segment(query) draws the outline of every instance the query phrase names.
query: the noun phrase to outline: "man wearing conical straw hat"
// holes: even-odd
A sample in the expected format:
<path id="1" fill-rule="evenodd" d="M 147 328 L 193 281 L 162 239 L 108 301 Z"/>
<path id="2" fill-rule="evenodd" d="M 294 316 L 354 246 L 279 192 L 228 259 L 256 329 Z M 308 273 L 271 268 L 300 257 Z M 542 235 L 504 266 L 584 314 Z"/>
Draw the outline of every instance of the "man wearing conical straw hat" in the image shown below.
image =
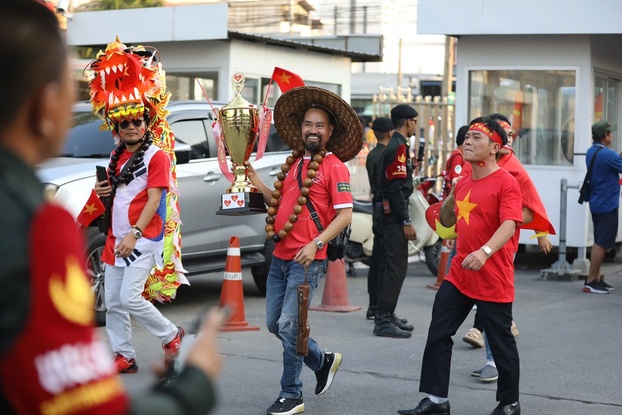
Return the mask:
<path id="1" fill-rule="evenodd" d="M 339 353 L 323 352 L 313 338 L 307 337 L 308 354 L 301 356 L 297 350 L 297 289 L 306 279 L 310 286 L 309 303 L 320 280 L 326 271 L 330 254 L 328 245 L 351 221 L 353 204 L 350 188 L 350 173 L 344 163 L 356 156 L 362 147 L 363 137 L 362 127 L 354 110 L 340 97 L 324 89 L 304 86 L 292 89 L 283 94 L 276 103 L 274 112 L 276 130 L 293 151 L 284 164 L 273 189 L 265 185 L 247 161 L 249 179 L 261 191 L 268 206 L 267 233 L 276 243 L 267 283 L 266 308 L 267 327 L 283 344 L 283 372 L 281 378 L 281 390 L 276 401 L 267 409 L 267 414 L 294 414 L 304 412 L 304 407 L 300 375 L 303 363 L 315 372 L 317 382 L 314 393 L 320 395 L 329 390 L 343 357 Z"/>

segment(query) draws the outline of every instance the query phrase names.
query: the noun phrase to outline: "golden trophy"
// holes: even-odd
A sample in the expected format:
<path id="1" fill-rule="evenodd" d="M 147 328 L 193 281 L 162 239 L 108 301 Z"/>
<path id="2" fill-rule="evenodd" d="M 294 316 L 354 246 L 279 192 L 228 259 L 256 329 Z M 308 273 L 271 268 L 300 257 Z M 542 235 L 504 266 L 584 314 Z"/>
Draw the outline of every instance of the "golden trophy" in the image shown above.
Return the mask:
<path id="1" fill-rule="evenodd" d="M 218 111 L 218 119 L 221 129 L 223 142 L 232 161 L 236 166 L 234 170 L 234 182 L 221 197 L 221 205 L 216 214 L 234 216 L 261 213 L 266 213 L 267 210 L 263 200 L 263 194 L 250 181 L 247 176 L 247 169 L 244 164 L 250 157 L 258 137 L 259 131 L 259 109 L 247 101 L 241 96 L 241 92 L 244 87 L 245 78 L 243 74 L 237 73 L 232 76 L 232 86 L 235 92 L 235 97 Z"/>

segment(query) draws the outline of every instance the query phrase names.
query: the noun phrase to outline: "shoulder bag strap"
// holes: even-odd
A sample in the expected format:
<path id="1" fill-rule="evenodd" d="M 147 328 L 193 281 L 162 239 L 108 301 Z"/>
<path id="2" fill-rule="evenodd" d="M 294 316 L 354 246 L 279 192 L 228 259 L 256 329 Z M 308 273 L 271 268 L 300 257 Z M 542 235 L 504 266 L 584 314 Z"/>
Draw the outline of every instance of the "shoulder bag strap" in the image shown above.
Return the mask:
<path id="1" fill-rule="evenodd" d="M 587 171 L 586 174 L 584 182 L 589 182 L 589 180 L 590 180 L 593 168 L 596 157 L 599 151 L 600 151 L 605 147 L 599 147 L 596 151 L 591 161 Z"/>
<path id="2" fill-rule="evenodd" d="M 309 195 L 306 197 L 307 201 L 306 205 L 310 213 L 310 216 L 314 222 L 319 232 L 322 232 L 324 229 L 319 219 L 319 217 L 312 203 Z M 303 187 L 301 176 L 302 174 L 302 169 L 304 160 L 304 156 L 302 156 L 300 161 L 298 165 L 298 172 L 297 177 L 299 188 Z"/>
<path id="3" fill-rule="evenodd" d="M 136 151 L 134 151 L 120 172 L 118 177 L 122 177 L 127 171 L 131 165 L 136 155 Z M 112 205 L 112 201 L 115 195 L 117 186 L 118 186 L 118 183 L 112 185 L 112 191 L 110 199 Z"/>

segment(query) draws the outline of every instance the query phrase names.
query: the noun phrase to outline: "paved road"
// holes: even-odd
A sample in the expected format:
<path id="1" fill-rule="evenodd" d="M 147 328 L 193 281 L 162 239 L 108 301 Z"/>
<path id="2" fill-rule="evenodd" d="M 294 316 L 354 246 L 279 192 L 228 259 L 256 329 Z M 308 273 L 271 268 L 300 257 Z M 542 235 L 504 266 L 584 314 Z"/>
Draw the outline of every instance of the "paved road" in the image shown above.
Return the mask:
<path id="1" fill-rule="evenodd" d="M 521 360 L 521 402 L 524 415 L 622 415 L 622 360 L 620 356 L 622 340 L 622 260 L 606 264 L 604 268 L 608 281 L 619 289 L 608 295 L 585 294 L 581 291 L 582 281 L 560 282 L 540 280 L 540 270 L 548 266 L 540 254 L 517 257 L 515 319 L 521 334 L 517 339 Z M 410 264 L 397 312 L 401 316 L 407 317 L 415 326 L 414 336 L 407 340 L 380 338 L 372 334 L 373 324 L 364 318 L 367 301 L 365 269 L 359 269 L 356 277 L 347 277 L 350 304 L 363 306 L 362 310 L 350 313 L 310 312 L 311 333 L 322 348 L 343 353 L 344 362 L 331 389 L 321 397 L 314 396 L 315 376 L 308 368 L 303 369 L 306 414 L 345 414 L 368 415 L 395 414 L 397 408 L 412 408 L 424 395 L 418 392 L 421 360 L 435 292 L 425 286 L 435 281 L 423 263 L 415 262 Z M 221 350 L 224 357 L 224 369 L 219 385 L 221 400 L 216 415 L 262 414 L 278 395 L 281 369 L 281 345 L 264 327 L 264 303 L 245 271 L 245 309 L 248 322 L 259 327 L 261 331 L 222 333 L 220 337 Z M 483 384 L 468 374 L 485 363 L 484 350 L 472 348 L 460 340 L 472 322 L 471 315 L 456 335 L 449 397 L 454 415 L 488 415 L 495 406 L 495 384 Z M 160 307 L 176 324 L 187 324 L 204 306 L 218 303 L 221 278 L 217 273 L 191 279 L 194 286 L 181 289 L 175 303 Z M 153 381 L 148 368 L 161 359 L 161 350 L 157 341 L 140 326 L 135 326 L 135 338 L 141 372 L 122 376 L 131 391 L 142 391 Z M 313 300 L 313 306 L 321 302 L 323 281 Z"/>

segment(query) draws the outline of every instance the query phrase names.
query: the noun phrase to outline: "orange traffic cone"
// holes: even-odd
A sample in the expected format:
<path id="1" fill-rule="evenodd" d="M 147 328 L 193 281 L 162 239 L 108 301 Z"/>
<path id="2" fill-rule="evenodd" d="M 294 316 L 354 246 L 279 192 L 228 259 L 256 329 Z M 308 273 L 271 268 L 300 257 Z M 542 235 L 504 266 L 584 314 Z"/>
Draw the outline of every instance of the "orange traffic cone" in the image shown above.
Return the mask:
<path id="1" fill-rule="evenodd" d="M 345 266 L 343 259 L 339 259 L 335 261 L 329 261 L 326 274 L 326 280 L 323 293 L 322 302 L 319 307 L 310 307 L 311 310 L 319 311 L 348 312 L 360 310 L 360 306 L 349 306 Z"/>
<path id="2" fill-rule="evenodd" d="M 447 240 L 443 240 L 442 243 L 437 274 L 437 279 L 434 285 L 427 285 L 427 287 L 433 289 L 438 290 L 446 275 L 447 271 L 447 267 L 450 251 L 447 245 Z"/>
<path id="3" fill-rule="evenodd" d="M 259 327 L 250 326 L 245 320 L 242 273 L 241 266 L 239 238 L 235 236 L 231 236 L 228 248 L 220 300 L 220 307 L 228 307 L 231 311 L 231 317 L 227 324 L 220 328 L 221 331 L 242 331 L 259 330 Z"/>

